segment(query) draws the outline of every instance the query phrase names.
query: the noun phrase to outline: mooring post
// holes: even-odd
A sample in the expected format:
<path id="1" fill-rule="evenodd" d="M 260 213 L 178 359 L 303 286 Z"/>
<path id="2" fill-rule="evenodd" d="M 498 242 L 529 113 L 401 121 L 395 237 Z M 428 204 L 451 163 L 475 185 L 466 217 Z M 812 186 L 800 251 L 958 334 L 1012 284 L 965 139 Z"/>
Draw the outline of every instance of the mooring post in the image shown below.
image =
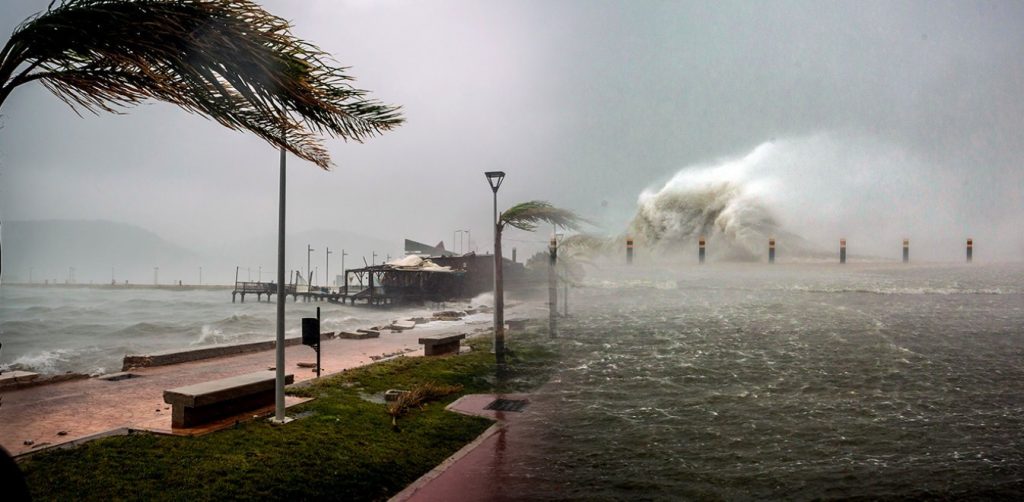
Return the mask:
<path id="1" fill-rule="evenodd" d="M 706 245 L 705 241 L 705 237 L 701 236 L 699 239 L 699 263 L 704 265 L 705 261 L 705 249 Z"/>
<path id="2" fill-rule="evenodd" d="M 903 263 L 909 263 L 909 239 L 904 237 L 903 242 L 902 255 L 902 259 Z"/>
<path id="3" fill-rule="evenodd" d="M 973 257 L 973 239 L 968 237 L 966 244 L 966 262 L 971 264 Z"/>
<path id="4" fill-rule="evenodd" d="M 556 275 L 557 253 L 557 241 L 555 236 L 552 236 L 549 245 L 549 269 L 548 273 L 549 285 L 549 335 L 552 339 L 556 336 L 557 322 L 556 323 L 557 311 L 557 280 Z"/>
<path id="5" fill-rule="evenodd" d="M 627 237 L 626 243 L 627 253 L 626 252 L 627 260 L 627 264 L 633 264 L 634 242 L 632 237 Z"/>
<path id="6" fill-rule="evenodd" d="M 840 249 L 839 253 L 840 264 L 846 264 L 846 239 L 841 237 L 840 242 Z"/>
<path id="7" fill-rule="evenodd" d="M 775 239 L 770 237 L 769 242 L 769 264 L 774 264 L 775 260 Z"/>
<path id="8" fill-rule="evenodd" d="M 517 250 L 514 246 L 512 249 L 512 261 L 513 263 L 517 263 Z"/>

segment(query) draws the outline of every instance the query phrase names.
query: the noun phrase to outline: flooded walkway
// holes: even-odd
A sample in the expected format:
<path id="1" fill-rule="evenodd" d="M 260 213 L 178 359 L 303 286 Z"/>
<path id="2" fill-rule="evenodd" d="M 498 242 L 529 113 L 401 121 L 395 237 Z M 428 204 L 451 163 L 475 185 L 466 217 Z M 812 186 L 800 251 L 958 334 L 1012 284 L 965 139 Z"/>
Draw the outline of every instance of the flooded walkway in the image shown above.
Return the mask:
<path id="1" fill-rule="evenodd" d="M 112 381 L 90 378 L 36 386 L 15 390 L 3 391 L 0 406 L 0 444 L 14 456 L 122 428 L 140 429 L 171 433 L 171 408 L 163 400 L 163 390 L 273 368 L 275 351 L 271 350 L 166 366 L 132 369 L 133 378 Z M 438 321 L 400 332 L 383 332 L 379 338 L 359 340 L 339 339 L 322 341 L 321 354 L 322 373 L 326 375 L 369 364 L 383 358 L 396 355 L 419 356 L 424 352 L 417 340 L 423 335 L 456 332 L 472 332 L 474 327 L 463 325 L 454 326 Z M 286 347 L 286 372 L 294 375 L 296 383 L 315 378 L 315 368 L 298 367 L 297 363 L 315 363 L 316 353 L 309 347 L 298 345 Z M 198 429 L 175 429 L 175 433 L 197 433 L 206 431 Z M 288 405 L 297 404 L 304 399 L 288 397 Z"/>

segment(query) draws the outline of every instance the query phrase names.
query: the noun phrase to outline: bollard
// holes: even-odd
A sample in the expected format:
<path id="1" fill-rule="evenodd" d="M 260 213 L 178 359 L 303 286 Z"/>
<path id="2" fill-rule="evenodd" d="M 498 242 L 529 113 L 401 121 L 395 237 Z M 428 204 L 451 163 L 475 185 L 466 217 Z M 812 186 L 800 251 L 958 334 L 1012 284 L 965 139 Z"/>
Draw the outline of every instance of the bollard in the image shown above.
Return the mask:
<path id="1" fill-rule="evenodd" d="M 839 253 L 840 264 L 846 264 L 846 239 L 841 237 L 840 242 L 840 255 Z"/>
<path id="2" fill-rule="evenodd" d="M 966 245 L 966 262 L 971 264 L 973 256 L 973 239 L 968 237 Z"/>
<path id="3" fill-rule="evenodd" d="M 902 259 L 903 263 L 909 263 L 909 239 L 905 238 L 903 240 L 903 244 Z"/>
<path id="4" fill-rule="evenodd" d="M 769 242 L 769 264 L 774 264 L 775 260 L 775 239 L 770 237 Z"/>
<path id="5" fill-rule="evenodd" d="M 626 243 L 627 249 L 627 264 L 632 264 L 633 262 L 634 242 L 632 237 L 627 237 Z"/>
<path id="6" fill-rule="evenodd" d="M 705 239 L 703 236 L 699 238 L 699 263 L 704 265 L 705 261 Z"/>

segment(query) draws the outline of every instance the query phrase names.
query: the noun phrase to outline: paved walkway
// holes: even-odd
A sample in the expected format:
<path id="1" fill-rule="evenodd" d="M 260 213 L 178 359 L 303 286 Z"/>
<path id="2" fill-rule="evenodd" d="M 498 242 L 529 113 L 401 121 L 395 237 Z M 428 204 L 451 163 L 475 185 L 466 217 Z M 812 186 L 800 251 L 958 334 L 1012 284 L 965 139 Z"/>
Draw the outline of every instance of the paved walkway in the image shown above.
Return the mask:
<path id="1" fill-rule="evenodd" d="M 171 409 L 169 405 L 163 402 L 163 390 L 271 368 L 275 360 L 275 352 L 271 350 L 174 365 L 131 370 L 139 377 L 116 381 L 106 381 L 93 378 L 43 385 L 16 390 L 3 391 L 0 406 L 0 443 L 12 456 L 121 428 L 143 429 L 170 432 Z M 401 332 L 384 331 L 379 338 L 360 340 L 336 339 L 322 342 L 321 356 L 322 374 L 328 374 L 373 363 L 377 357 L 399 353 L 411 356 L 422 355 L 423 351 L 417 340 L 427 334 L 450 332 L 470 333 L 480 326 L 435 321 Z M 297 362 L 316 363 L 315 352 L 309 347 L 298 345 L 286 348 L 286 372 L 294 374 L 296 382 L 315 378 L 315 369 L 297 367 Z M 304 400 L 296 398 L 289 398 L 290 405 Z"/>
<path id="2" fill-rule="evenodd" d="M 516 447 L 522 446 L 521 436 L 524 432 L 520 422 L 530 411 L 529 405 L 521 412 L 485 410 L 486 406 L 498 398 L 512 400 L 531 400 L 526 394 L 476 394 L 464 396 L 447 407 L 450 411 L 489 418 L 498 422 L 479 437 L 392 498 L 390 502 L 443 502 L 516 500 L 515 493 L 508 490 L 509 481 L 516 477 L 514 462 L 510 458 Z"/>

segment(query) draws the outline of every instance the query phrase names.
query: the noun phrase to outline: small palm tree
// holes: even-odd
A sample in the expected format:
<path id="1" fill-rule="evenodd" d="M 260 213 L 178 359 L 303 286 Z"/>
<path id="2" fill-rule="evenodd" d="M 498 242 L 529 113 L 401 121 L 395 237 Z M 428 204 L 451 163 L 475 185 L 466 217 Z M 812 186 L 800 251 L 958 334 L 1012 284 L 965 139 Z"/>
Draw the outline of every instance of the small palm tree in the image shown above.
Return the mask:
<path id="1" fill-rule="evenodd" d="M 555 207 L 544 201 L 530 201 L 515 205 L 499 215 L 495 236 L 495 253 L 496 273 L 495 296 L 495 351 L 498 364 L 504 364 L 504 316 L 502 259 L 501 240 L 503 231 L 508 226 L 527 231 L 534 231 L 538 224 L 543 222 L 568 229 L 574 229 L 578 227 L 582 220 L 572 211 Z"/>
<path id="2" fill-rule="evenodd" d="M 351 86 L 352 78 L 332 62 L 330 57 L 315 46 L 293 37 L 288 21 L 271 14 L 250 0 L 66 0 L 20 23 L 0 53 L 0 108 L 17 86 L 38 81 L 77 111 L 120 113 L 121 108 L 149 99 L 162 100 L 207 117 L 231 129 L 248 131 L 327 170 L 332 162 L 318 134 L 360 141 L 402 124 L 400 109 L 367 98 L 368 92 Z"/>

